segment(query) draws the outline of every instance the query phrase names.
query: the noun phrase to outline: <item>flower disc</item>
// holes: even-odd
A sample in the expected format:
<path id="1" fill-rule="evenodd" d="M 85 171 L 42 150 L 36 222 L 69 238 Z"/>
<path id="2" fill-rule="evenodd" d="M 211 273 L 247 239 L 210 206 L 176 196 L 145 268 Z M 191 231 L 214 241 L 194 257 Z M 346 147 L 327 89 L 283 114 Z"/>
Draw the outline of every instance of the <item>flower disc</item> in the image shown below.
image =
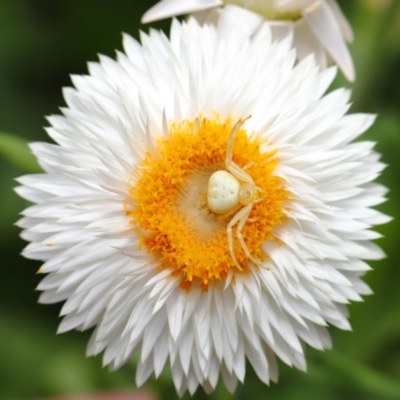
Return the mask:
<path id="1" fill-rule="evenodd" d="M 227 141 L 233 126 L 230 121 L 221 124 L 218 119 L 212 120 L 203 119 L 199 121 L 186 121 L 172 125 L 168 138 L 162 138 L 157 143 L 155 154 L 149 152 L 139 167 L 139 179 L 133 183 L 130 192 L 135 199 L 136 208 L 127 212 L 133 225 L 138 227 L 141 239 L 150 252 L 158 253 L 162 268 L 169 267 L 183 276 L 183 284 L 186 288 L 191 281 L 197 278 L 206 286 L 210 280 L 225 280 L 230 269 L 237 269 L 228 251 L 227 232 L 227 224 L 235 214 L 218 215 L 210 211 L 207 205 L 207 187 L 209 178 L 214 172 L 225 169 L 225 161 Z M 253 257 L 263 260 L 266 256 L 262 249 L 264 243 L 274 238 L 272 230 L 286 219 L 283 210 L 284 202 L 288 200 L 288 194 L 282 184 L 282 179 L 273 175 L 277 162 L 273 152 L 260 152 L 260 140 L 241 129 L 236 135 L 234 146 L 234 162 L 240 167 L 250 166 L 245 171 L 253 177 L 255 183 L 261 192 L 260 201 L 254 204 L 250 215 L 251 221 L 245 224 L 241 233 Z M 234 246 L 237 259 L 243 272 L 250 272 L 247 265 L 249 261 L 235 236 Z"/>

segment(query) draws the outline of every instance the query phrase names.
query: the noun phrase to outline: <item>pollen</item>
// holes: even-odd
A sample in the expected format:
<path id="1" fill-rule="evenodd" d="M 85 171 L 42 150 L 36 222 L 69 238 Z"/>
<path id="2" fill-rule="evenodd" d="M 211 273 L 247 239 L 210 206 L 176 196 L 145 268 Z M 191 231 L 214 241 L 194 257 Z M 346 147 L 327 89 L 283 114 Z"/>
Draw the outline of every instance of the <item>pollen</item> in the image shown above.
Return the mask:
<path id="1" fill-rule="evenodd" d="M 235 234 L 233 240 L 236 264 L 229 253 L 227 234 L 227 227 L 235 213 L 231 212 L 220 215 L 210 210 L 207 201 L 207 189 L 210 176 L 216 171 L 225 170 L 226 144 L 235 122 L 230 120 L 221 123 L 218 117 L 214 119 L 187 120 L 169 125 L 169 135 L 161 138 L 155 144 L 155 151 L 146 153 L 144 160 L 135 166 L 135 174 L 139 177 L 131 182 L 130 194 L 135 199 L 135 208 L 126 211 L 133 228 L 139 236 L 141 245 L 150 253 L 154 253 L 160 261 L 159 269 L 172 268 L 181 279 L 182 287 L 188 290 L 194 281 L 198 281 L 206 289 L 211 281 L 226 279 L 230 273 L 246 274 L 251 272 L 250 264 L 254 268 L 261 268 L 263 264 L 256 266 L 245 254 Z M 252 258 L 263 262 L 269 257 L 263 250 L 264 243 L 275 238 L 272 232 L 276 226 L 286 222 L 284 209 L 290 197 L 282 179 L 273 174 L 279 161 L 275 151 L 261 151 L 263 141 L 254 133 L 241 128 L 236 134 L 233 150 L 233 161 L 241 168 L 246 167 L 246 173 L 250 175 L 259 189 L 259 199 L 254 205 L 241 233 Z"/>

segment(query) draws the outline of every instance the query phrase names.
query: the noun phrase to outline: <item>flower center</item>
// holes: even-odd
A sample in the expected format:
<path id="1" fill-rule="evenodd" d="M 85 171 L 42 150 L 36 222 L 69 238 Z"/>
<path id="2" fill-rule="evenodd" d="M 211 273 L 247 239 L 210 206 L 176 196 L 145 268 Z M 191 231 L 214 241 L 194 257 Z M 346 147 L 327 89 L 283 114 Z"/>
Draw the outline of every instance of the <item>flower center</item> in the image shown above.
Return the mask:
<path id="1" fill-rule="evenodd" d="M 230 212 L 220 215 L 211 211 L 207 202 L 207 189 L 210 176 L 216 171 L 225 170 L 225 161 L 228 139 L 233 127 L 232 120 L 221 123 L 217 117 L 213 120 L 204 119 L 171 124 L 168 137 L 162 137 L 156 144 L 156 154 L 149 152 L 141 163 L 136 166 L 139 178 L 134 182 L 129 192 L 135 198 L 135 206 L 133 210 L 126 211 L 141 240 L 150 253 L 155 253 L 160 260 L 160 269 L 172 268 L 176 274 L 182 276 L 182 286 L 187 289 L 194 280 L 199 280 L 205 288 L 211 280 L 225 280 L 230 271 L 237 273 L 249 273 L 251 260 L 247 257 L 236 234 L 236 226 L 233 227 L 233 246 L 236 264 L 231 256 L 228 248 L 227 228 L 229 223 L 242 206 Z M 288 191 L 284 188 L 282 179 L 272 174 L 278 162 L 274 152 L 261 152 L 259 139 L 242 129 L 236 132 L 233 150 L 233 161 L 241 168 L 247 166 L 246 173 L 250 175 L 260 192 L 260 199 L 254 203 L 251 212 L 242 229 L 241 233 L 252 258 L 263 261 L 267 256 L 262 249 L 262 245 L 268 240 L 274 239 L 273 228 L 286 220 L 283 211 L 284 204 L 288 201 Z"/>

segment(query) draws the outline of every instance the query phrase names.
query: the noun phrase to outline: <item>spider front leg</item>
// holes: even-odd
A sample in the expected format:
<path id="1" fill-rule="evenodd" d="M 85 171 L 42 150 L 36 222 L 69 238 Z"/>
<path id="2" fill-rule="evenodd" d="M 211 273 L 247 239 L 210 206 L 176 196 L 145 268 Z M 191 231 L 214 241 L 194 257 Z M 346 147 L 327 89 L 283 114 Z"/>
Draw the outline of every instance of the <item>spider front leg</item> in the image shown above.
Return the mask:
<path id="1" fill-rule="evenodd" d="M 253 180 L 251 176 L 248 174 L 233 161 L 228 162 L 227 160 L 226 162 L 226 169 L 233 175 L 238 179 L 243 182 L 245 182 L 251 185 L 255 185 Z"/>
<path id="2" fill-rule="evenodd" d="M 248 211 L 243 215 L 239 221 L 236 232 L 237 237 L 245 254 L 254 264 L 259 265 L 261 264 L 261 262 L 250 254 L 248 247 L 245 242 L 242 234 L 242 230 L 246 222 L 251 220 L 249 216 L 253 207 L 254 203 L 252 203 L 247 206 L 243 208 L 243 210 L 248 209 Z"/>
<path id="3" fill-rule="evenodd" d="M 250 116 L 243 119 L 239 119 L 232 129 L 227 142 L 227 148 L 225 160 L 225 165 L 227 170 L 231 173 L 238 179 L 244 182 L 254 185 L 254 182 L 251 176 L 245 172 L 245 170 L 239 167 L 233 160 L 233 147 L 235 136 L 238 131 L 242 126 L 246 120 L 250 118 Z"/>
<path id="4" fill-rule="evenodd" d="M 237 232 L 237 236 L 240 242 L 242 248 L 247 257 L 252 260 L 256 264 L 260 263 L 252 257 L 249 251 L 247 246 L 244 241 L 242 234 L 241 236 L 241 231 L 243 227 L 246 222 L 251 211 L 254 203 L 252 203 L 239 210 L 229 223 L 227 227 L 228 248 L 232 259 L 237 268 L 241 271 L 243 270 L 236 258 L 234 254 L 233 238 L 232 233 L 232 228 L 235 224 L 239 222 Z"/>
<path id="5" fill-rule="evenodd" d="M 247 117 L 243 119 L 241 117 L 236 123 L 232 129 L 228 138 L 227 145 L 226 156 L 225 161 L 227 162 L 231 162 L 233 157 L 233 146 L 234 138 L 238 130 L 242 127 L 245 122 L 250 116 Z"/>

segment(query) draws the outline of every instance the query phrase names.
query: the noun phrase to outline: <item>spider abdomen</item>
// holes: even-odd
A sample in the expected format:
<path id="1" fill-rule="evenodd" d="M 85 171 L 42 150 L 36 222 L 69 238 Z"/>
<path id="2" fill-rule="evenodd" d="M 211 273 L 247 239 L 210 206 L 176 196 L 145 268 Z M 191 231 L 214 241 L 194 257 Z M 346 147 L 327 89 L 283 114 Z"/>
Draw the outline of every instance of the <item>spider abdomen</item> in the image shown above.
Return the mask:
<path id="1" fill-rule="evenodd" d="M 223 170 L 219 170 L 212 174 L 208 181 L 207 200 L 209 209 L 217 214 L 223 214 L 232 210 L 238 206 L 239 202 L 239 194 L 241 183 L 230 173 Z"/>

